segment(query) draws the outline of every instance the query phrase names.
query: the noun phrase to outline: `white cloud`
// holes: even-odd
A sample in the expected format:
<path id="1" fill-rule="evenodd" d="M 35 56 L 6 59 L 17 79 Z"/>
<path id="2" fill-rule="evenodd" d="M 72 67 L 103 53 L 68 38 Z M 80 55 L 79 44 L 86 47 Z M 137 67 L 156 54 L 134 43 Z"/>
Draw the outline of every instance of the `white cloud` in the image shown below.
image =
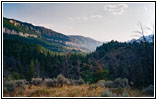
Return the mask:
<path id="1" fill-rule="evenodd" d="M 75 21 L 73 20 L 77 21 L 82 20 L 86 21 L 90 18 L 86 16 L 82 16 L 84 17 L 70 17 L 67 19 L 71 20 Z"/>
<path id="2" fill-rule="evenodd" d="M 114 15 L 120 15 L 124 13 L 128 7 L 128 5 L 126 4 L 117 4 L 115 5 L 105 5 L 104 8 L 105 12 L 108 12 Z"/>
<path id="3" fill-rule="evenodd" d="M 75 19 L 71 17 L 67 18 L 70 20 L 74 20 Z"/>
<path id="4" fill-rule="evenodd" d="M 102 15 L 92 15 L 89 17 L 94 18 L 102 18 L 104 16 Z"/>
<path id="5" fill-rule="evenodd" d="M 104 16 L 100 15 L 96 15 L 98 19 L 99 18 L 102 18 Z"/>
<path id="6" fill-rule="evenodd" d="M 82 19 L 86 21 L 89 19 L 87 16 L 83 16 Z"/>
<path id="7" fill-rule="evenodd" d="M 67 19 L 74 21 L 83 21 L 81 20 L 86 21 L 87 21 L 91 19 L 92 18 L 103 18 L 103 15 L 90 15 L 92 16 L 88 16 L 76 17 L 70 17 Z"/>
<path id="8" fill-rule="evenodd" d="M 79 20 L 82 18 L 80 17 L 76 17 L 73 19 Z"/>
<path id="9" fill-rule="evenodd" d="M 96 18 L 96 16 L 94 15 L 89 16 L 92 18 Z"/>

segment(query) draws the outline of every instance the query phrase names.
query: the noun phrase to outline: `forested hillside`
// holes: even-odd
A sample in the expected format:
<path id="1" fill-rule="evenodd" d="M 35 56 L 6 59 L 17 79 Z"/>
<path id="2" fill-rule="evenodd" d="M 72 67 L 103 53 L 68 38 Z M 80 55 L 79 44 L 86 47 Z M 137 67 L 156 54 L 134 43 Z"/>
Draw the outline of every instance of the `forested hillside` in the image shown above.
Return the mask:
<path id="1" fill-rule="evenodd" d="M 97 66 L 95 67 L 100 67 L 109 71 L 110 72 L 109 77 L 110 79 L 114 79 L 118 77 L 125 78 L 126 78 L 130 81 L 128 82 L 133 82 L 133 86 L 134 86 L 137 88 L 145 87 L 146 86 L 154 83 L 154 44 L 153 42 L 149 43 L 148 42 L 146 43 L 142 42 L 140 43 L 136 42 L 132 43 L 120 43 L 116 41 L 111 41 L 111 42 L 103 44 L 103 45 L 97 48 L 96 52 L 94 52 L 88 55 L 87 57 L 90 64 L 95 65 Z"/>

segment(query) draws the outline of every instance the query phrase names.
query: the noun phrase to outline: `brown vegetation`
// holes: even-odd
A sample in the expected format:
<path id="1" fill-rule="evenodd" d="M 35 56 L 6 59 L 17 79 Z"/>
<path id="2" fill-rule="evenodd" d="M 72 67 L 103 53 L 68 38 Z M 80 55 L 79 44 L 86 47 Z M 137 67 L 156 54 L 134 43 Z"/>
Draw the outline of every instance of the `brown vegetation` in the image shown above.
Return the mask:
<path id="1" fill-rule="evenodd" d="M 4 97 L 10 97 L 14 96 L 19 97 L 102 97 L 100 96 L 107 97 L 120 97 L 122 96 L 127 97 L 125 96 L 134 97 L 148 96 L 144 94 L 141 91 L 133 89 L 119 88 L 107 88 L 100 86 L 99 86 L 95 84 L 90 84 L 74 85 L 64 85 L 61 87 L 59 86 L 55 87 L 51 87 L 45 86 L 44 84 L 39 86 L 33 85 L 32 85 L 30 89 L 30 85 L 26 85 L 26 87 L 23 94 L 19 92 L 18 93 L 19 89 L 18 87 L 14 92 L 10 94 L 6 93 L 4 93 Z"/>

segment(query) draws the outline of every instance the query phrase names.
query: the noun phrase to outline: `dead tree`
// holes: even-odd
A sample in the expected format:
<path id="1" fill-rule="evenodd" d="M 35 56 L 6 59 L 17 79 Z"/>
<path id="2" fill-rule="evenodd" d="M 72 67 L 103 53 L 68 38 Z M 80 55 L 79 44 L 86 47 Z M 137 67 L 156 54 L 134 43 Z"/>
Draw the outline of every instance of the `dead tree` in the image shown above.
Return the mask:
<path id="1" fill-rule="evenodd" d="M 148 70 L 150 79 L 153 79 L 153 71 L 154 73 L 153 69 L 154 65 L 152 68 L 149 57 L 149 52 L 148 48 L 149 44 L 148 45 L 149 42 L 147 40 L 145 36 L 146 30 L 148 30 L 149 29 L 150 31 L 150 28 L 143 26 L 142 23 L 139 22 L 137 25 L 139 29 L 138 31 L 134 31 L 134 32 L 139 34 L 140 36 L 141 38 L 142 36 L 142 41 L 144 44 L 144 48 L 146 60 L 146 62 L 148 66 Z M 148 83 L 150 83 L 154 80 L 150 80 L 150 82 Z M 153 33 L 155 31 L 151 29 Z"/>

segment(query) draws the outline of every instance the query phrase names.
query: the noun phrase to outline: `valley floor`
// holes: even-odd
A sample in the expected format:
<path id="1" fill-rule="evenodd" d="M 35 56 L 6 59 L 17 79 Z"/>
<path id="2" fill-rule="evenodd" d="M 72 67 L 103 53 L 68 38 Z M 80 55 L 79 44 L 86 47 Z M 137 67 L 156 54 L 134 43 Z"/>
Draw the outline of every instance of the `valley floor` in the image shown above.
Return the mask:
<path id="1" fill-rule="evenodd" d="M 22 90 L 17 88 L 13 93 L 9 94 L 6 93 L 2 95 L 5 97 L 108 97 L 106 96 L 115 97 L 149 97 L 149 95 L 146 95 L 144 94 L 140 91 L 135 89 L 125 88 L 107 88 L 98 86 L 95 84 L 86 85 L 88 84 L 82 84 L 84 85 L 71 85 L 69 86 L 65 85 L 61 87 L 49 87 L 42 85 L 43 86 L 27 85 L 25 86 L 25 90 Z"/>

